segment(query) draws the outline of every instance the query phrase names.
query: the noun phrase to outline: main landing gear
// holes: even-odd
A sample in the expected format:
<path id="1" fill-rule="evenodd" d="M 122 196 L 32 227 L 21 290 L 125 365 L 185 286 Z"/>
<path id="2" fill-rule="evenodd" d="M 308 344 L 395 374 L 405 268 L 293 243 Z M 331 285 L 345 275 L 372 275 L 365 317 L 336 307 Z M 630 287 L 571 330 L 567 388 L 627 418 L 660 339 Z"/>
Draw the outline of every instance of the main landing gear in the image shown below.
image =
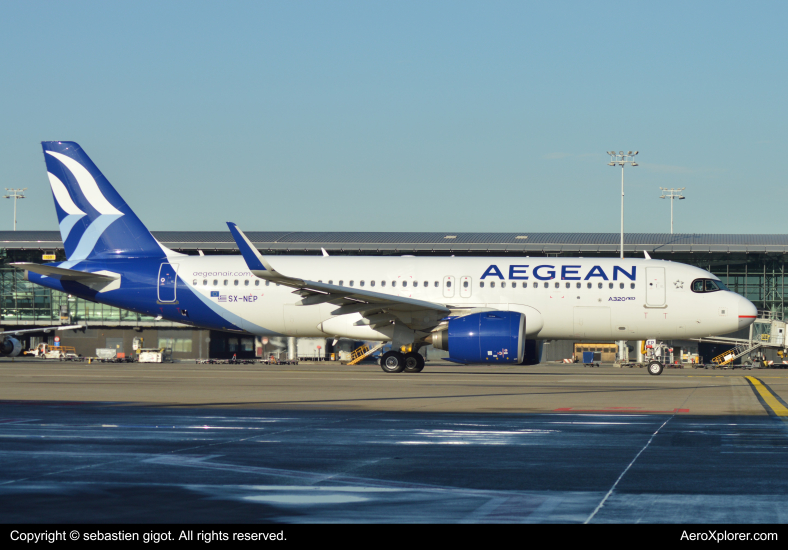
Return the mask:
<path id="1" fill-rule="evenodd" d="M 380 364 L 383 371 L 389 373 L 397 373 L 401 372 L 416 373 L 423 371 L 425 363 L 423 356 L 416 352 L 403 353 L 396 351 L 388 351 L 381 358 Z"/>

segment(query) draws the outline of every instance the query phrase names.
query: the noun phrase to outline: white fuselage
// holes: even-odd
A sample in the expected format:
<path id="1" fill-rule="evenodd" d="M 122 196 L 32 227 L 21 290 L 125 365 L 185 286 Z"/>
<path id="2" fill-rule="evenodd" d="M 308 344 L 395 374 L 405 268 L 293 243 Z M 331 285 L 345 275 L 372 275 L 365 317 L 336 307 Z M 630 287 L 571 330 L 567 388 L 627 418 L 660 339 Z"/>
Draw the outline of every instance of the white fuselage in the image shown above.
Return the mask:
<path id="1" fill-rule="evenodd" d="M 623 340 L 696 338 L 731 333 L 752 323 L 757 312 L 753 304 L 740 295 L 726 290 L 698 293 L 691 290 L 693 280 L 718 278 L 699 268 L 667 261 L 626 258 L 543 258 L 415 257 L 275 256 L 270 259 L 278 271 L 288 276 L 443 304 L 458 312 L 475 308 L 517 311 L 526 315 L 526 333 L 529 338 L 589 340 L 610 339 Z M 387 341 L 387 332 L 354 325 L 360 314 L 343 315 L 338 322 L 335 304 L 295 305 L 302 298 L 290 288 L 254 277 L 241 256 L 190 256 L 171 259 L 177 266 L 178 278 L 196 292 L 213 310 L 255 334 L 299 336 L 342 336 Z M 434 323 L 425 317 L 425 326 Z"/>

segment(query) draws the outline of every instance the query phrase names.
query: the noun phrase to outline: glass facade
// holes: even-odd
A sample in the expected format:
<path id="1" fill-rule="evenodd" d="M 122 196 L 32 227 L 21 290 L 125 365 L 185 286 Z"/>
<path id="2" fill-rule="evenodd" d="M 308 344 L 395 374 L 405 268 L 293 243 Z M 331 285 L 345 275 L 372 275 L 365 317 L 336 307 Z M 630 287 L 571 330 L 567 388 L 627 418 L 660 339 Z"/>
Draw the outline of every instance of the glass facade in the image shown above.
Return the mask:
<path id="1" fill-rule="evenodd" d="M 5 267 L 0 269 L 0 323 L 6 326 L 19 325 L 81 324 L 98 325 L 106 323 L 112 325 L 153 325 L 154 317 L 142 315 L 118 308 L 91 302 L 34 284 L 25 280 L 23 271 Z"/>

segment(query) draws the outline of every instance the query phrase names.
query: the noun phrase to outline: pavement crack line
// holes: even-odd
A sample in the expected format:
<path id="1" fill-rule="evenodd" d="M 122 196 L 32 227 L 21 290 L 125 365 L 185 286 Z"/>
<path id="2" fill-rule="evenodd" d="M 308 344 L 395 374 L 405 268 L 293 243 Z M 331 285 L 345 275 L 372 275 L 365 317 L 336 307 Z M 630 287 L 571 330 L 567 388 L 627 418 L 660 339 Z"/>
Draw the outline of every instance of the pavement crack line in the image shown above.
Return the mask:
<path id="1" fill-rule="evenodd" d="M 658 429 L 654 432 L 646 443 L 627 466 L 614 483 L 613 485 L 587 519 L 582 523 L 588 524 L 601 509 L 613 493 L 619 483 L 634 464 L 642 453 L 646 450 L 659 432 L 664 428 L 666 424 L 677 415 L 674 413 L 662 423 Z M 698 388 L 696 385 L 683 402 L 680 407 L 683 408 Z"/>
<path id="2" fill-rule="evenodd" d="M 637 460 L 641 454 L 645 451 L 659 432 L 675 415 L 673 415 L 666 420 L 652 435 L 643 447 L 624 470 L 607 493 L 588 518 L 582 523 L 588 524 L 594 517 L 613 493 L 617 485 Z"/>

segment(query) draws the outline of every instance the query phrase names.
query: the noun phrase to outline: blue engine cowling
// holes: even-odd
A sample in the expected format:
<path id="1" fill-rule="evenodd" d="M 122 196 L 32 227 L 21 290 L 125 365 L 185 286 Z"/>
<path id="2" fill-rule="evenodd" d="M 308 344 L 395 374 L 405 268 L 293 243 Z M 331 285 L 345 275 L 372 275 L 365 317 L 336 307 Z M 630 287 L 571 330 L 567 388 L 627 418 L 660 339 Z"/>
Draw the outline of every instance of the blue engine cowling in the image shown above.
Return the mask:
<path id="1" fill-rule="evenodd" d="M 431 334 L 431 341 L 433 347 L 449 351 L 449 360 L 462 363 L 487 363 L 520 364 L 523 359 L 525 348 L 525 317 L 522 313 L 503 311 L 493 311 L 472 314 L 449 320 L 448 329 Z"/>
<path id="2" fill-rule="evenodd" d="M 17 339 L 9 337 L 4 338 L 0 334 L 0 356 L 7 357 L 14 357 L 20 354 L 22 348 L 21 343 Z"/>

